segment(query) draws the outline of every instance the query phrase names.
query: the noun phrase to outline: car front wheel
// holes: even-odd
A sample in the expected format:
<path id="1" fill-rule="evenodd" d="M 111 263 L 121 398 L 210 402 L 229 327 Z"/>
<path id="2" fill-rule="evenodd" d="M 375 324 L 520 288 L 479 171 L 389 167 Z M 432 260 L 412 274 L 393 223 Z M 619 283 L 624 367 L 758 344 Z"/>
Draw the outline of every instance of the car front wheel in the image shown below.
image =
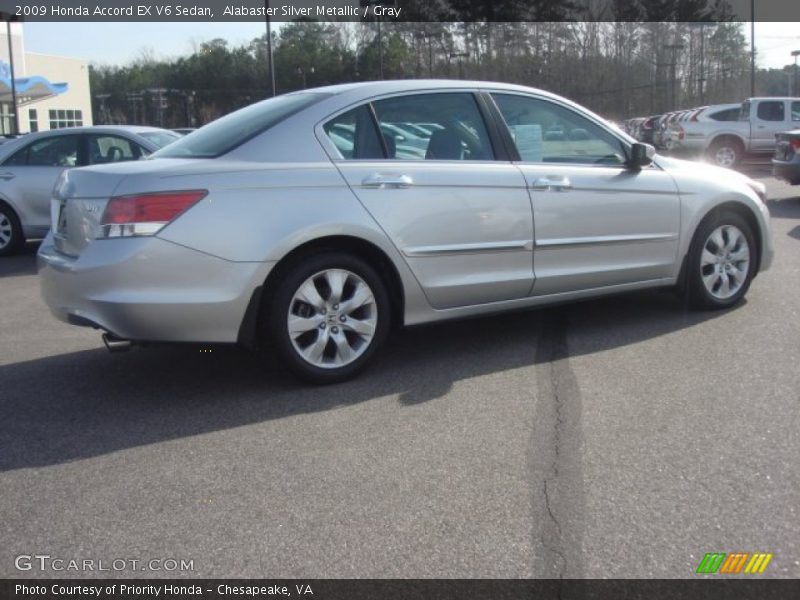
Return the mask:
<path id="1" fill-rule="evenodd" d="M 698 229 L 692 242 L 688 259 L 689 292 L 691 301 L 694 306 L 702 308 L 727 308 L 737 303 L 746 293 L 755 274 L 757 254 L 754 237 L 750 225 L 739 214 L 725 212 L 705 220 Z"/>
<path id="2" fill-rule="evenodd" d="M 279 285 L 271 305 L 269 320 L 271 337 L 281 358 L 296 375 L 314 383 L 335 383 L 352 377 L 364 368 L 384 340 L 389 330 L 390 310 L 388 295 L 380 277 L 369 264 L 354 256 L 342 253 L 326 253 L 309 257 L 290 269 Z"/>

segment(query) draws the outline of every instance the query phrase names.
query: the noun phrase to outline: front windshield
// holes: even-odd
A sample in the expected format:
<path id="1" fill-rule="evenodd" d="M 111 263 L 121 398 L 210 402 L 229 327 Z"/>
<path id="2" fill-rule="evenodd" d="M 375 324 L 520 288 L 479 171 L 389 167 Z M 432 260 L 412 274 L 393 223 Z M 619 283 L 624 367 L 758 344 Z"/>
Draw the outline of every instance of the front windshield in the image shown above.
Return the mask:
<path id="1" fill-rule="evenodd" d="M 226 153 L 280 122 L 291 115 L 329 96 L 328 94 L 312 93 L 295 93 L 276 97 L 243 108 L 220 118 L 185 136 L 153 154 L 152 158 L 213 158 Z"/>

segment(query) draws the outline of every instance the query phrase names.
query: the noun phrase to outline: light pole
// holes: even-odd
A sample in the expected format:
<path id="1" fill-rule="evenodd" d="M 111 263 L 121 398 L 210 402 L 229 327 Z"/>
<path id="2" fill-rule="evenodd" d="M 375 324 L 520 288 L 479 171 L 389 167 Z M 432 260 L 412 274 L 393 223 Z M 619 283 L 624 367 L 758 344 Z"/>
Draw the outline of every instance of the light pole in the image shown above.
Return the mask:
<path id="1" fill-rule="evenodd" d="M 672 51 L 671 72 L 671 109 L 674 110 L 677 108 L 677 86 L 676 71 L 677 59 L 676 52 L 685 48 L 684 44 L 674 43 L 665 45 L 664 48 Z"/>
<path id="2" fill-rule="evenodd" d="M 794 71 L 793 92 L 793 96 L 798 96 L 798 56 L 800 56 L 800 50 L 795 50 L 790 53 L 794 58 Z"/>
<path id="3" fill-rule="evenodd" d="M 755 0 L 751 0 L 751 71 L 751 97 L 755 97 L 755 27 L 754 29 L 755 18 L 754 14 L 755 10 Z"/>
<path id="4" fill-rule="evenodd" d="M 377 22 L 377 32 L 379 55 L 379 78 L 384 80 L 383 49 L 382 37 L 381 18 L 377 14 L 375 17 Z M 396 6 L 396 0 L 361 0 L 360 5 L 368 10 L 370 6 L 374 7 L 388 5 Z"/>
<path id="5" fill-rule="evenodd" d="M 9 59 L 9 64 L 12 98 L 12 105 L 14 129 L 13 134 L 19 134 L 19 123 L 16 88 L 14 63 L 12 37 L 11 32 L 11 21 L 17 22 L 21 20 L 11 13 L 1 12 L 0 17 L 6 21 Z"/>
<path id="6" fill-rule="evenodd" d="M 268 64 L 270 75 L 270 93 L 273 98 L 276 94 L 276 84 L 274 68 L 274 61 L 272 49 L 271 32 L 271 25 L 269 0 L 264 0 L 265 12 L 266 29 L 267 41 L 267 52 Z"/>
<path id="7" fill-rule="evenodd" d="M 697 79 L 700 101 L 701 104 L 705 104 L 705 83 L 706 79 L 705 72 L 705 26 L 716 27 L 718 23 L 712 22 L 711 23 L 702 21 L 698 23 L 690 23 L 689 26 L 693 28 L 699 28 L 700 36 L 700 46 L 699 50 L 700 54 L 700 71 L 699 76 Z"/>

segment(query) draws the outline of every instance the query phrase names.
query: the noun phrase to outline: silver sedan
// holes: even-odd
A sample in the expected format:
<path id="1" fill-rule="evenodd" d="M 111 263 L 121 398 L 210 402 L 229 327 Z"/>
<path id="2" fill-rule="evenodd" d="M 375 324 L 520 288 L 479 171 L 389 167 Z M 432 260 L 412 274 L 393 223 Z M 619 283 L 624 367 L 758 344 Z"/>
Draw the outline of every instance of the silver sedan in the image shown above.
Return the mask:
<path id="1" fill-rule="evenodd" d="M 272 346 L 295 374 L 324 384 L 351 377 L 368 363 L 393 327 L 499 312 L 659 286 L 679 286 L 697 308 L 727 308 L 741 300 L 757 273 L 770 267 L 773 251 L 763 185 L 731 171 L 659 156 L 588 110 L 555 95 L 522 86 L 484 82 L 406 80 L 341 85 L 287 94 L 249 106 L 195 131 L 145 160 L 74 169 L 62 174 L 52 202 L 53 227 L 38 252 L 43 296 L 58 319 L 103 330 L 109 348 L 125 348 L 136 342 L 217 342 Z M 421 141 L 416 152 L 407 152 L 408 135 L 395 133 L 398 122 L 414 129 Z M 550 139 L 553 129 L 582 134 Z"/>

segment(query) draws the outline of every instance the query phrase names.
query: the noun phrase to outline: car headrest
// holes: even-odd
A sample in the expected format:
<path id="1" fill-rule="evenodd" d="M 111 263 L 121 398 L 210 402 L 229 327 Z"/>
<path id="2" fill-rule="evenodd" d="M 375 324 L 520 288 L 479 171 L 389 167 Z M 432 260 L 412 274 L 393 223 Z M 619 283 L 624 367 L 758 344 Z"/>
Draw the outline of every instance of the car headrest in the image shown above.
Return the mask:
<path id="1" fill-rule="evenodd" d="M 452 129 L 442 129 L 433 133 L 429 141 L 426 153 L 426 159 L 451 160 L 460 160 L 462 157 L 462 144 L 461 139 Z"/>

